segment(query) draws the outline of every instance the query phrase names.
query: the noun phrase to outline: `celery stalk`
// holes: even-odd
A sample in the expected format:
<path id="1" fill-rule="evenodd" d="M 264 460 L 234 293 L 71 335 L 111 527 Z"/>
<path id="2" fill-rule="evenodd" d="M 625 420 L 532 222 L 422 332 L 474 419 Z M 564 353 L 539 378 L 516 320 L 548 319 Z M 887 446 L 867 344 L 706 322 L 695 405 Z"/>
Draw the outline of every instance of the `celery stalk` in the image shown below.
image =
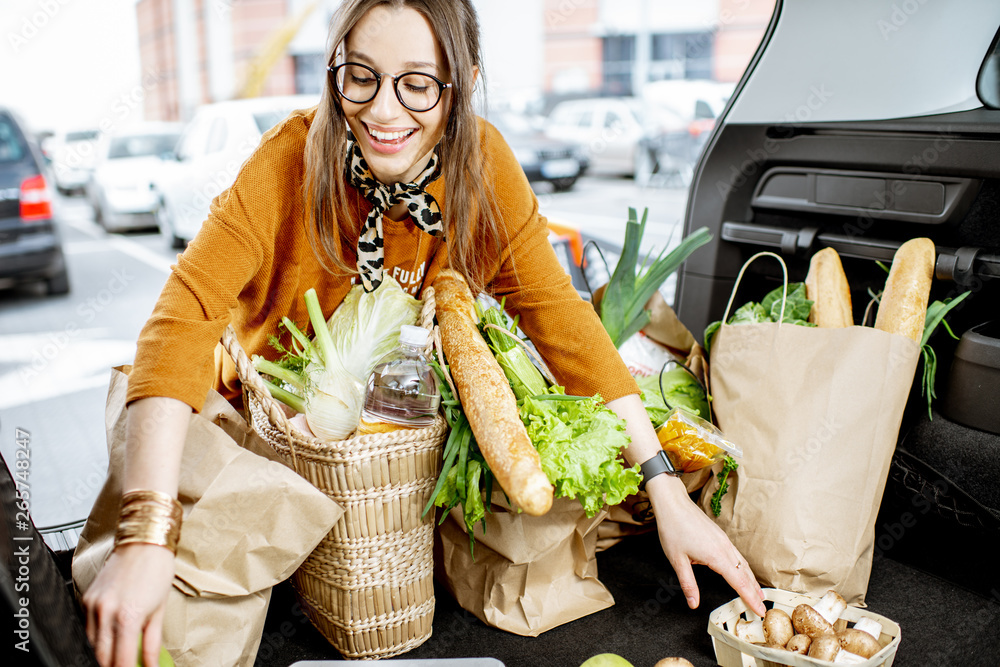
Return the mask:
<path id="1" fill-rule="evenodd" d="M 292 386 L 300 391 L 304 390 L 305 382 L 301 376 L 293 371 L 277 364 L 255 354 L 252 360 L 255 369 L 260 373 L 268 375 L 284 382 Z"/>
<path id="2" fill-rule="evenodd" d="M 277 400 L 300 413 L 305 413 L 306 409 L 304 399 L 272 383 L 265 379 L 263 379 L 272 397 Z"/>
<path id="3" fill-rule="evenodd" d="M 311 325 L 314 331 L 314 337 L 313 341 L 318 348 L 324 365 L 328 367 L 334 363 L 340 362 L 335 343 L 329 330 L 319 302 L 317 292 L 313 287 L 305 292 L 304 297 Z"/>

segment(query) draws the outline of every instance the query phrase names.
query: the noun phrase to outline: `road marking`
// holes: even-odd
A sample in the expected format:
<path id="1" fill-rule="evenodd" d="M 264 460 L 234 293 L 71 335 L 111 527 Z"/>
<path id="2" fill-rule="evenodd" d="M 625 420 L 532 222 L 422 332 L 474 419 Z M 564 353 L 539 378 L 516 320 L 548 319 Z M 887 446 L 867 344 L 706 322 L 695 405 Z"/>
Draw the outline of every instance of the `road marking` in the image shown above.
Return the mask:
<path id="1" fill-rule="evenodd" d="M 64 253 L 72 255 L 96 252 L 104 252 L 108 251 L 108 244 L 103 240 L 92 240 L 90 241 L 77 241 L 64 243 L 63 247 Z"/>
<path id="2" fill-rule="evenodd" d="M 66 219 L 64 223 L 100 242 L 106 243 L 116 250 L 133 258 L 152 268 L 167 274 L 171 273 L 171 261 L 159 255 L 138 243 L 114 234 L 103 236 L 95 232 L 93 226 L 85 221 L 73 219 Z M 94 251 L 85 248 L 84 252 Z"/>
<path id="3" fill-rule="evenodd" d="M 0 363 L 16 364 L 15 368 L 0 374 L 0 411 L 81 391 L 108 387 L 111 367 L 131 362 L 135 354 L 136 344 L 134 340 L 91 338 L 109 333 L 106 328 L 76 330 L 71 334 L 66 331 L 56 331 L 0 336 Z"/>

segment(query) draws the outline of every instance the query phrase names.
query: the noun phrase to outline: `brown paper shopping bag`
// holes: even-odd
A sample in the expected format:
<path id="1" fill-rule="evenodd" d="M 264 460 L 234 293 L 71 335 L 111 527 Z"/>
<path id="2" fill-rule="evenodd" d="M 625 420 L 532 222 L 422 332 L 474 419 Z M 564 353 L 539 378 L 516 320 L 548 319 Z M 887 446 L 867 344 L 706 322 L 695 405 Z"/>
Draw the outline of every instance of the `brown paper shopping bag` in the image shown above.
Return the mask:
<path id="1" fill-rule="evenodd" d="M 614 598 L 597 577 L 596 549 L 597 527 L 604 517 L 604 511 L 588 520 L 578 500 L 558 497 L 547 514 L 537 517 L 512 511 L 502 492 L 498 490 L 493 493 L 491 511 L 486 514 L 485 533 L 477 525 L 473 559 L 460 508 L 453 508 L 440 527 L 438 533 L 441 558 L 437 558 L 438 575 L 462 607 L 489 625 L 523 636 L 536 636 L 555 627 L 612 606 Z"/>
<path id="2" fill-rule="evenodd" d="M 181 467 L 178 497 L 184 508 L 184 520 L 175 565 L 174 585 L 167 601 L 163 642 L 178 666 L 253 664 L 261 636 L 272 586 L 289 577 L 343 514 L 342 508 L 281 462 L 221 395 L 211 391 L 201 412 L 191 416 Z M 110 459 L 108 477 L 93 508 L 73 557 L 73 579 L 81 594 L 93 582 L 111 552 L 121 498 L 127 410 L 125 403 L 129 367 L 113 368 L 105 415 Z"/>
<path id="3" fill-rule="evenodd" d="M 845 328 L 815 328 L 788 324 L 767 323 L 722 326 L 711 345 L 710 382 L 715 417 L 726 437 L 741 446 L 744 456 L 730 482 L 718 522 L 747 560 L 762 585 L 818 596 L 833 588 L 852 604 L 863 604 L 871 569 L 875 522 L 919 354 L 918 344 L 906 337 L 860 326 Z M 714 477 L 702 490 L 701 505 L 706 510 L 718 484 Z"/>

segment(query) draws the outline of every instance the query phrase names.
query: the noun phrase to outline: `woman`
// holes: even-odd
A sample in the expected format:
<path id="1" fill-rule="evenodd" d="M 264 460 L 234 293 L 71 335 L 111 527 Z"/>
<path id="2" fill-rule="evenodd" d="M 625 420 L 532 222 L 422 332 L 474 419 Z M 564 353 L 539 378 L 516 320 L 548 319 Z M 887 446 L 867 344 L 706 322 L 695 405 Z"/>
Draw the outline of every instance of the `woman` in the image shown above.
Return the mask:
<path id="1" fill-rule="evenodd" d="M 144 659 L 152 665 L 159 649 L 164 608 L 173 573 L 171 510 L 189 414 L 199 409 L 210 386 L 231 398 L 238 396 L 236 372 L 226 354 L 212 355 L 224 327 L 231 322 L 248 353 L 269 354 L 268 340 L 283 315 L 301 323 L 308 318 L 300 295 L 315 286 L 329 314 L 358 279 L 371 290 L 387 275 L 407 277 L 402 286 L 415 294 L 447 264 L 467 275 L 472 286 L 505 301 L 570 393 L 603 394 L 612 410 L 627 421 L 632 442 L 625 454 L 631 464 L 653 459 L 661 449 L 632 379 L 589 304 L 581 301 L 554 256 L 534 197 L 512 153 L 495 130 L 473 115 L 472 94 L 480 64 L 477 19 L 468 0 L 350 0 L 342 6 L 331 31 L 330 73 L 319 108 L 294 113 L 266 135 L 229 190 L 214 201 L 208 221 L 176 265 L 140 338 L 129 386 L 129 416 L 123 489 L 154 492 L 144 501 L 160 523 L 146 531 L 140 519 L 124 515 L 118 527 L 131 526 L 84 597 L 88 634 L 102 665 L 134 665 L 137 637 L 144 631 Z M 692 609 L 699 604 L 692 563 L 704 563 L 723 575 L 754 609 L 763 615 L 762 594 L 745 561 L 721 531 L 691 501 L 678 478 L 656 474 L 647 485 L 662 544 Z"/>

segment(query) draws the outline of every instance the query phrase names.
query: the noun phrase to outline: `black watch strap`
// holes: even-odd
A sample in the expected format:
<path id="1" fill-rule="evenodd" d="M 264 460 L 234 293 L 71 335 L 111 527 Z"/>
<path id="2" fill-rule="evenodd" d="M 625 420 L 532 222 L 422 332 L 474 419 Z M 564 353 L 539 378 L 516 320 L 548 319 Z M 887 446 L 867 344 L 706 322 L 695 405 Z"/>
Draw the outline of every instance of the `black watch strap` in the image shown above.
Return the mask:
<path id="1" fill-rule="evenodd" d="M 676 476 L 682 474 L 674 468 L 665 451 L 661 449 L 656 455 L 641 464 L 641 469 L 643 478 L 639 485 L 640 490 L 644 489 L 647 482 L 654 477 L 664 473 Z"/>

